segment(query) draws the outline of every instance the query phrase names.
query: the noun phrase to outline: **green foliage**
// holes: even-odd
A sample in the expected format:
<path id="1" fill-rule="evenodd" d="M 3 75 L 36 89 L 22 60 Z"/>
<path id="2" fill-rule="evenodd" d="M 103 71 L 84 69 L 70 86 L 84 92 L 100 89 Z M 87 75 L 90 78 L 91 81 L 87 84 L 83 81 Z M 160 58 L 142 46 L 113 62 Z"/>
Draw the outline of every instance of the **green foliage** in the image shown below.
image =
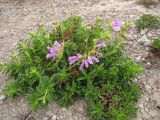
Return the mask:
<path id="1" fill-rule="evenodd" d="M 153 45 L 153 48 L 158 49 L 160 50 L 160 37 L 159 37 L 155 39 L 154 39 L 153 43 L 152 47 Z"/>
<path id="2" fill-rule="evenodd" d="M 124 38 L 129 25 L 127 22 L 119 32 L 112 31 L 112 23 L 108 20 L 107 21 L 108 30 L 101 26 L 102 22 L 99 17 L 96 22 L 88 25 L 84 24 L 81 17 L 73 16 L 61 23 L 55 23 L 52 32 L 48 33 L 47 32 L 42 24 L 37 32 L 30 33 L 30 37 L 29 40 L 19 43 L 17 48 L 18 52 L 11 57 L 10 62 L 1 64 L 0 67 L 9 77 L 13 81 L 9 81 L 4 91 L 8 96 L 13 97 L 20 94 L 26 94 L 29 105 L 35 110 L 39 107 L 43 107 L 53 100 L 58 101 L 62 106 L 67 106 L 75 102 L 76 99 L 83 98 L 88 102 L 88 113 L 91 118 L 98 120 L 108 119 L 111 120 L 127 120 L 136 114 L 136 108 L 134 105 L 140 95 L 139 87 L 131 79 L 143 71 L 141 67 L 128 57 L 123 54 L 123 50 L 125 46 Z M 94 55 L 96 50 L 104 54 L 99 58 L 99 63 L 92 64 L 87 68 L 80 70 L 78 69 L 82 61 L 81 59 L 74 64 L 70 65 L 68 60 L 69 56 L 73 56 L 79 53 L 85 57 L 89 55 Z M 56 60 L 46 58 L 47 52 L 48 54 L 47 46 L 53 46 L 55 40 L 62 44 L 62 51 L 58 55 Z M 98 48 L 95 45 L 98 39 L 102 40 L 106 43 L 106 47 Z M 116 37 L 112 33 L 116 33 Z"/>
<path id="3" fill-rule="evenodd" d="M 158 16 L 150 14 L 145 14 L 139 18 L 136 22 L 136 27 L 139 31 L 146 28 L 149 29 L 156 29 L 160 28 L 160 16 Z"/>

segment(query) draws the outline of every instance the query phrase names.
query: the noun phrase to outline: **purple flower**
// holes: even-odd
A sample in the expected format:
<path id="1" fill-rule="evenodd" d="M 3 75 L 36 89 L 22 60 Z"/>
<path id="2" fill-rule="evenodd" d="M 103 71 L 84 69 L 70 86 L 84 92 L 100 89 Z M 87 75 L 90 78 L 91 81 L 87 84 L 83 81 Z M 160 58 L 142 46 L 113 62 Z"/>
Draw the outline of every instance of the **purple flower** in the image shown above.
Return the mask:
<path id="1" fill-rule="evenodd" d="M 58 52 L 56 48 L 50 47 L 48 45 L 47 49 L 51 52 L 49 53 L 54 53 Z"/>
<path id="2" fill-rule="evenodd" d="M 85 63 L 85 61 L 83 61 L 80 66 L 79 68 L 80 70 L 84 69 Z"/>
<path id="3" fill-rule="evenodd" d="M 99 63 L 99 59 L 94 56 L 90 56 L 93 61 L 97 63 Z"/>
<path id="4" fill-rule="evenodd" d="M 104 43 L 102 40 L 101 40 L 97 40 L 97 47 L 106 47 L 105 41 Z"/>
<path id="5" fill-rule="evenodd" d="M 81 70 L 85 68 L 88 68 L 89 66 L 89 64 L 87 60 L 83 60 L 83 61 L 80 66 L 79 69 Z"/>
<path id="6" fill-rule="evenodd" d="M 70 66 L 72 64 L 73 64 L 78 61 L 83 57 L 81 54 L 77 54 L 76 56 L 74 56 L 69 57 L 69 60 L 68 58 Z"/>
<path id="7" fill-rule="evenodd" d="M 88 68 L 89 66 L 90 65 L 94 63 L 94 62 L 99 63 L 99 62 L 98 58 L 97 58 L 93 56 L 88 56 L 88 59 L 87 60 L 83 60 L 83 61 L 80 66 L 79 69 L 81 70 L 85 68 Z"/>
<path id="8" fill-rule="evenodd" d="M 55 42 L 54 40 L 54 45 L 60 48 L 62 47 L 60 43 L 56 40 Z"/>
<path id="9" fill-rule="evenodd" d="M 130 33 L 132 31 L 131 27 L 127 29 L 126 32 L 126 33 Z"/>
<path id="10" fill-rule="evenodd" d="M 37 21 L 35 24 L 36 27 L 39 27 L 40 25 L 39 21 L 38 23 Z"/>
<path id="11" fill-rule="evenodd" d="M 112 23 L 112 30 L 115 31 L 120 31 L 123 25 L 120 21 L 116 20 Z"/>
<path id="12" fill-rule="evenodd" d="M 102 57 L 103 55 L 103 54 L 99 52 L 95 52 L 98 57 Z"/>
<path id="13" fill-rule="evenodd" d="M 103 42 L 102 40 L 98 40 L 96 41 L 98 45 L 99 44 Z"/>
<path id="14" fill-rule="evenodd" d="M 62 50 L 62 45 L 57 41 L 54 42 L 54 47 L 49 47 L 48 45 L 47 49 L 49 50 L 49 52 L 46 57 L 48 59 L 53 58 L 53 60 L 57 60 L 58 53 L 59 54 Z"/>
<path id="15" fill-rule="evenodd" d="M 85 63 L 84 64 L 87 69 L 89 66 L 89 64 L 87 60 L 83 62 Z"/>
<path id="16" fill-rule="evenodd" d="M 106 47 L 106 44 L 104 43 L 99 43 L 101 44 L 97 44 L 97 47 Z"/>
<path id="17" fill-rule="evenodd" d="M 93 61 L 91 57 L 89 55 L 87 61 L 89 64 L 93 64 Z"/>

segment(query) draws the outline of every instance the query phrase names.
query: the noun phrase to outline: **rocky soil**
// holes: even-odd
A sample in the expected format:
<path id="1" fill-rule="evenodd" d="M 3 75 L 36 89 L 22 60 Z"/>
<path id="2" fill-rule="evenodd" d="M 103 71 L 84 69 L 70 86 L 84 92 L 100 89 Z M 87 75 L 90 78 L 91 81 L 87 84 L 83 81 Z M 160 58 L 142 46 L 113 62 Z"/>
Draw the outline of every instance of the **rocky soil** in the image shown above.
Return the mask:
<path id="1" fill-rule="evenodd" d="M 130 21 L 134 24 L 139 17 L 145 13 L 150 13 L 160 15 L 160 8 L 158 5 L 157 7 L 151 6 L 151 8 L 145 8 L 144 6 L 136 4 L 135 0 L 0 0 L 0 62 L 3 62 L 9 59 L 9 56 L 15 48 L 15 45 L 20 41 L 27 38 L 27 32 L 33 31 L 37 29 L 36 22 L 44 22 L 49 30 L 52 26 L 52 20 L 58 20 L 62 21 L 68 16 L 73 14 L 75 9 L 77 10 L 77 14 L 83 17 L 86 22 L 92 21 L 96 19 L 96 15 L 102 17 L 102 19 L 106 18 L 110 18 L 112 20 L 118 19 L 122 21 Z M 142 95 L 140 99 L 137 103 L 139 110 L 137 117 L 132 120 L 160 120 L 160 68 L 157 67 L 157 63 L 160 59 L 158 58 L 151 57 L 150 48 L 152 41 L 156 36 L 160 36 L 160 29 L 151 31 L 144 30 L 139 33 L 133 28 L 133 32 L 127 37 L 128 46 L 125 53 L 131 55 L 137 62 L 141 63 L 144 68 L 144 73 L 138 77 L 134 79 L 141 87 Z M 40 109 L 36 112 L 31 112 L 28 106 L 26 101 L 25 96 L 18 97 L 11 102 L 5 95 L 0 95 L 0 120 L 22 120 L 22 118 L 26 120 L 87 120 L 89 119 L 86 114 L 86 103 L 82 100 L 77 102 L 69 108 L 62 108 L 55 103 L 50 103 L 47 108 Z M 0 75 L 0 90 L 4 89 L 6 78 L 4 75 Z"/>

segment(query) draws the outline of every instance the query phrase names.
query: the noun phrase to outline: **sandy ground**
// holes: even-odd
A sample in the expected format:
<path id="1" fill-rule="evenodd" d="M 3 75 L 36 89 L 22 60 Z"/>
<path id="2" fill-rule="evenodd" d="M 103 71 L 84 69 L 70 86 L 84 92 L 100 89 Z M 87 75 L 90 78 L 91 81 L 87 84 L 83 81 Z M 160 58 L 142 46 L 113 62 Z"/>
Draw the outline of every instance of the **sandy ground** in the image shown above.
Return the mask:
<path id="1" fill-rule="evenodd" d="M 28 37 L 27 32 L 33 31 L 37 29 L 36 22 L 44 22 L 48 29 L 52 27 L 52 20 L 58 20 L 62 21 L 68 16 L 73 14 L 75 9 L 77 10 L 77 14 L 83 17 L 86 22 L 94 21 L 98 15 L 103 18 L 110 18 L 111 20 L 118 19 L 122 21 L 130 21 L 133 23 L 142 15 L 145 13 L 150 13 L 160 15 L 160 7 L 145 8 L 145 6 L 137 5 L 134 0 L 127 1 L 123 0 L 0 0 L 0 63 L 8 60 L 9 56 L 15 48 L 16 44 L 20 41 Z M 160 90 L 159 92 L 160 85 L 154 84 L 154 81 L 160 80 L 160 70 L 156 68 L 152 68 L 150 69 L 146 69 L 146 72 L 136 80 L 142 87 L 143 94 L 141 98 L 137 103 L 140 109 L 138 115 L 137 120 L 160 120 L 160 111 L 158 108 L 158 103 L 153 103 L 155 102 L 151 99 L 155 96 L 158 96 L 154 98 L 160 101 L 159 97 L 160 95 Z M 49 112 L 51 112 L 52 120 L 88 120 L 85 110 L 86 106 L 84 101 L 79 101 L 72 106 L 68 109 L 62 108 L 54 103 L 49 104 L 48 108 L 40 109 L 36 113 L 32 113 L 32 117 L 31 120 L 44 120 Z M 11 103 L 8 99 L 5 101 L 0 103 L 0 120 L 15 120 L 19 119 L 16 116 L 20 113 L 29 109 L 26 103 L 25 97 L 18 97 Z M 130 37 L 132 37 L 130 46 L 127 51 L 135 58 L 139 56 L 144 57 L 147 51 L 144 47 L 139 45 L 135 44 L 138 39 L 139 35 L 135 30 L 135 34 Z M 0 90 L 4 89 L 5 82 L 6 78 L 2 75 L 0 75 Z M 155 31 L 158 35 L 160 31 Z"/>

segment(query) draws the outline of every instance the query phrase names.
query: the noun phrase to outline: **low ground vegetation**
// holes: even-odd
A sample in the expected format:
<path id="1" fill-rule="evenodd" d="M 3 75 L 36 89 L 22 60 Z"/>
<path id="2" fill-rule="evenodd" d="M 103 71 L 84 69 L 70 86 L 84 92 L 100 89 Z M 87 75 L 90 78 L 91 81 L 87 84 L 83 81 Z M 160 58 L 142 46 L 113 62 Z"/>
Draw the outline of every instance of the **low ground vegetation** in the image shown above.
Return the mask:
<path id="1" fill-rule="evenodd" d="M 30 33 L 30 38 L 18 44 L 17 52 L 13 54 L 9 62 L 0 65 L 1 70 L 8 75 L 9 79 L 7 83 L 6 88 L 3 92 L 12 98 L 21 94 L 26 94 L 30 106 L 35 110 L 39 107 L 43 107 L 53 100 L 58 102 L 61 106 L 68 106 L 75 102 L 76 99 L 85 99 L 88 105 L 88 115 L 92 118 L 98 120 L 127 120 L 134 117 L 136 114 L 137 108 L 135 107 L 135 103 L 140 96 L 140 90 L 138 85 L 133 82 L 133 78 L 137 75 L 142 72 L 142 68 L 129 57 L 123 54 L 123 49 L 125 48 L 126 44 L 124 40 L 131 28 L 129 23 L 122 24 L 121 22 L 117 20 L 113 22 L 106 20 L 105 27 L 103 27 L 101 18 L 97 18 L 97 21 L 91 24 L 84 24 L 82 18 L 77 16 L 72 16 L 61 23 L 55 23 L 52 31 L 48 33 L 43 25 L 40 26 L 38 31 Z"/>
<path id="2" fill-rule="evenodd" d="M 150 29 L 148 30 L 156 29 L 160 28 L 160 16 L 155 15 L 151 14 L 143 14 L 136 22 L 136 27 L 139 31 L 145 29 Z"/>

